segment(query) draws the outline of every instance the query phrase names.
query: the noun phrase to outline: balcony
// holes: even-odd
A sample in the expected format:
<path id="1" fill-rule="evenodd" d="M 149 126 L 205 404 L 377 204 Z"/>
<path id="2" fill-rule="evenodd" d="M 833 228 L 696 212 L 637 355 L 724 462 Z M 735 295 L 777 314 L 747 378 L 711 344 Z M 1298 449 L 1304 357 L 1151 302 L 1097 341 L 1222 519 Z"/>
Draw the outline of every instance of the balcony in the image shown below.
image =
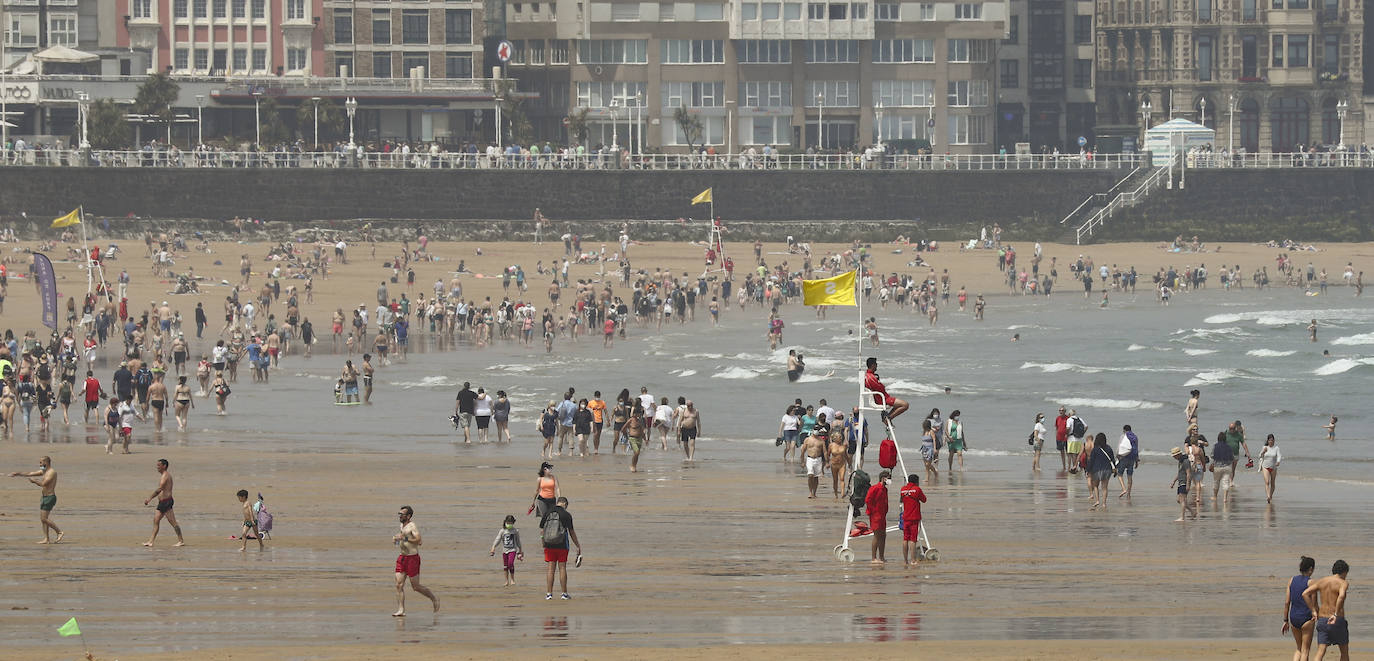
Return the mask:
<path id="1" fill-rule="evenodd" d="M 282 35 L 286 46 L 292 48 L 309 48 L 312 40 L 313 34 L 318 24 L 318 16 L 314 19 L 300 17 L 298 18 L 288 18 L 282 21 L 281 26 Z"/>
<path id="2" fill-rule="evenodd" d="M 151 49 L 156 46 L 161 28 L 159 21 L 150 15 L 140 17 L 132 17 L 125 23 L 130 39 L 130 47 L 138 49 Z"/>

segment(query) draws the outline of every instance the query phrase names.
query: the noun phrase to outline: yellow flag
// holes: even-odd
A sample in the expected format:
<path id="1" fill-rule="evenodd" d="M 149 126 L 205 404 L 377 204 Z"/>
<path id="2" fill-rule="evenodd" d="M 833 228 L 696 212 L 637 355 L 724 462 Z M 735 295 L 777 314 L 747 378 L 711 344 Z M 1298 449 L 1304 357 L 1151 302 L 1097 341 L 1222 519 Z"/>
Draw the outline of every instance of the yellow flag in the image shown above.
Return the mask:
<path id="1" fill-rule="evenodd" d="M 51 228 L 62 228 L 67 227 L 81 223 L 80 216 L 80 208 L 69 213 L 54 220 L 51 225 Z"/>
<path id="2" fill-rule="evenodd" d="M 804 304 L 809 306 L 820 305 L 845 306 L 855 306 L 855 283 L 857 271 L 853 271 L 830 278 L 817 280 L 803 280 L 803 292 Z"/>
<path id="3" fill-rule="evenodd" d="M 708 188 L 693 198 L 691 202 L 692 205 L 706 203 L 710 203 L 713 201 L 712 196 L 712 188 Z"/>
<path id="4" fill-rule="evenodd" d="M 74 617 L 57 629 L 60 636 L 65 637 L 74 636 L 78 636 L 82 633 L 79 628 L 76 618 Z"/>

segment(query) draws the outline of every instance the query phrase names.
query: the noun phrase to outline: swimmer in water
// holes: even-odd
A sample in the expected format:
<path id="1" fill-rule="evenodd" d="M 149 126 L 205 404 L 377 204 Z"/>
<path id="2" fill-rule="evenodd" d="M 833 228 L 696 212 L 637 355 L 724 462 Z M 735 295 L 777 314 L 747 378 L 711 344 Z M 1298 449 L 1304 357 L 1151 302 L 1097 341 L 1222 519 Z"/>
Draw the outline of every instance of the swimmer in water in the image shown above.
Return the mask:
<path id="1" fill-rule="evenodd" d="M 1020 337 L 1019 333 L 1015 333 L 1011 339 L 1012 342 L 1016 342 L 1019 341 Z"/>
<path id="2" fill-rule="evenodd" d="M 1331 416 L 1329 424 L 1320 427 L 1327 431 L 1327 441 L 1335 441 L 1335 431 L 1338 420 L 1337 416 Z"/>

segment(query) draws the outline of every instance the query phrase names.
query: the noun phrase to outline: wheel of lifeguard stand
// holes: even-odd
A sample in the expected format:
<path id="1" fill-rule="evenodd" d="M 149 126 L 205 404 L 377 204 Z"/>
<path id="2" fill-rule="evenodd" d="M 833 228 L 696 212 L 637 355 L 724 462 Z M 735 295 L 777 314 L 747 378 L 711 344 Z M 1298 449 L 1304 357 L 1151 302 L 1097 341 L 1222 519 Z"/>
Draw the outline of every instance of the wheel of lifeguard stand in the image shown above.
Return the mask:
<path id="1" fill-rule="evenodd" d="M 846 563 L 851 563 L 854 561 L 855 555 L 852 549 L 844 548 L 839 551 L 839 559 Z"/>
<path id="2" fill-rule="evenodd" d="M 842 556 L 840 556 L 843 545 L 836 545 L 833 550 L 834 557 L 838 560 Z"/>
<path id="3" fill-rule="evenodd" d="M 932 548 L 927 548 L 924 554 L 924 558 L 929 561 L 935 562 L 939 560 L 939 550 Z"/>

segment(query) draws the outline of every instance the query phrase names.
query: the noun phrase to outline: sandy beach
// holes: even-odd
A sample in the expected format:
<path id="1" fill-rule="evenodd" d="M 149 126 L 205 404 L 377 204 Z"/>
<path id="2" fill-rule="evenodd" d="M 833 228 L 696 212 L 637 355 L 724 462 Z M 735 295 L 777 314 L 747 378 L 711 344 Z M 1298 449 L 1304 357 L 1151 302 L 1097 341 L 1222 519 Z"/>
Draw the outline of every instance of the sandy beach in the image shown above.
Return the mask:
<path id="1" fill-rule="evenodd" d="M 384 375 L 377 406 L 335 410 L 321 397 L 344 357 L 331 355 L 326 334 L 310 360 L 288 355 L 268 387 L 240 378 L 228 418 L 215 419 L 212 403 L 198 398 L 190 432 L 154 434 L 141 423 L 133 456 L 106 456 L 99 427 L 77 425 L 0 442 L 0 472 L 33 470 L 40 455 L 50 455 L 61 478 L 54 520 L 68 533 L 62 545 L 36 546 L 38 489 L 19 479 L 0 478 L 0 593 L 2 658 L 78 658 L 81 640 L 56 638 L 54 628 L 75 615 L 96 659 L 399 658 L 831 658 L 856 654 L 989 659 L 1246 659 L 1292 655 L 1292 639 L 1279 635 L 1282 588 L 1302 552 L 1317 557 L 1319 577 L 1337 556 L 1355 566 L 1355 583 L 1374 559 L 1366 543 L 1374 524 L 1359 511 L 1369 492 L 1367 483 L 1284 482 L 1283 501 L 1267 507 L 1252 474 L 1233 506 L 1208 511 L 1205 524 L 1173 525 L 1172 469 L 1157 458 L 1132 499 L 1103 512 L 1087 512 L 1086 484 L 1052 469 L 1037 473 L 988 460 L 928 485 L 926 520 L 942 559 L 903 570 L 897 540 L 889 539 L 886 567 L 834 560 L 844 513 L 824 477 L 818 500 L 809 500 L 799 465 L 780 463 L 771 443 L 704 442 L 694 466 L 652 443 L 635 475 L 620 454 L 554 460 L 584 548 L 585 563 L 570 572 L 571 602 L 545 601 L 537 520 L 527 515 L 539 453 L 527 410 L 512 425 L 515 443 L 466 446 L 435 426 L 452 405 L 453 380 L 522 385 L 521 372 L 491 370 L 544 355 L 504 346 L 419 354 Z M 355 245 L 301 311 L 324 333 L 333 309 L 375 308 L 378 282 L 413 299 L 465 263 L 464 298 L 501 300 L 501 268 L 520 263 L 530 278 L 525 298 L 543 307 L 550 278 L 534 271 L 563 257 L 563 244 L 429 244 L 439 261 L 417 263 L 415 289 L 389 281 L 396 244 Z M 194 303 L 202 301 L 212 324 L 192 354 L 208 349 L 223 322 L 222 304 L 244 253 L 254 260 L 253 292 L 262 285 L 267 243 L 214 243 L 211 254 L 182 254 L 174 267 L 209 278 L 200 296 L 167 294 L 168 283 L 151 278 L 141 245 L 121 241 L 127 253 L 107 265 L 111 281 L 122 267 L 131 272 L 130 312 L 167 299 L 192 337 Z M 704 315 L 664 341 L 632 326 L 618 363 L 593 363 L 601 343 L 558 344 L 552 358 L 582 394 L 633 383 L 614 371 L 661 356 L 647 371 L 692 365 L 673 344 L 706 332 Z M 1061 280 L 1078 254 L 1150 275 L 1159 267 L 1222 263 L 1272 268 L 1279 249 L 1231 243 L 1201 254 L 1166 253 L 1158 244 L 1044 245 L 1044 255 L 1059 257 Z M 422 579 L 443 601 L 437 617 L 419 594 L 407 594 L 408 618 L 392 618 L 395 507 L 411 504 L 424 535 Z M 989 317 L 1010 302 L 993 251 L 942 250 L 924 259 L 989 302 Z M 166 524 L 153 550 L 139 547 L 151 528 L 152 508 L 139 506 L 156 485 L 156 458 L 166 457 L 176 478 L 177 513 L 189 545 L 175 550 Z M 237 489 L 266 494 L 278 526 L 266 551 L 239 552 Z M 650 241 L 629 250 L 635 268 L 698 275 L 702 270 L 701 247 Z M 513 588 L 503 588 L 499 561 L 487 552 L 505 514 L 516 514 L 527 554 Z M 1339 286 L 1345 263 L 1374 264 L 1374 244 L 1339 244 L 1291 254 L 1302 267 L 1310 260 Z M 3 324 L 19 333 L 37 325 L 39 303 L 13 262 Z M 1371 653 L 1368 592 L 1355 590 L 1348 604 L 1356 657 Z M 930 267 L 907 267 L 913 247 L 873 245 L 877 271 L 925 275 Z M 62 300 L 85 292 L 85 273 L 54 255 Z M 723 327 L 761 329 L 766 311 L 727 311 Z M 793 396 L 785 385 L 759 383 L 771 421 L 775 402 Z M 753 258 L 748 243 L 726 243 L 741 274 Z M 767 262 L 802 263 L 781 244 L 767 244 Z M 598 277 L 597 265 L 573 265 L 571 280 Z M 757 343 L 715 347 L 722 354 L 759 350 Z M 446 378 L 441 388 L 414 385 L 428 373 Z M 734 436 L 707 418 L 706 436 Z M 791 306 L 789 320 L 815 318 L 810 310 Z M 1351 373 L 1344 384 L 1358 391 L 1369 380 Z M 812 245 L 817 258 L 846 246 Z M 1082 287 L 1064 283 L 1064 295 L 1081 299 Z M 907 467 L 920 463 L 908 445 Z M 1328 296 L 1353 296 L 1337 285 Z M 1033 244 L 1015 244 L 1024 259 Z"/>

